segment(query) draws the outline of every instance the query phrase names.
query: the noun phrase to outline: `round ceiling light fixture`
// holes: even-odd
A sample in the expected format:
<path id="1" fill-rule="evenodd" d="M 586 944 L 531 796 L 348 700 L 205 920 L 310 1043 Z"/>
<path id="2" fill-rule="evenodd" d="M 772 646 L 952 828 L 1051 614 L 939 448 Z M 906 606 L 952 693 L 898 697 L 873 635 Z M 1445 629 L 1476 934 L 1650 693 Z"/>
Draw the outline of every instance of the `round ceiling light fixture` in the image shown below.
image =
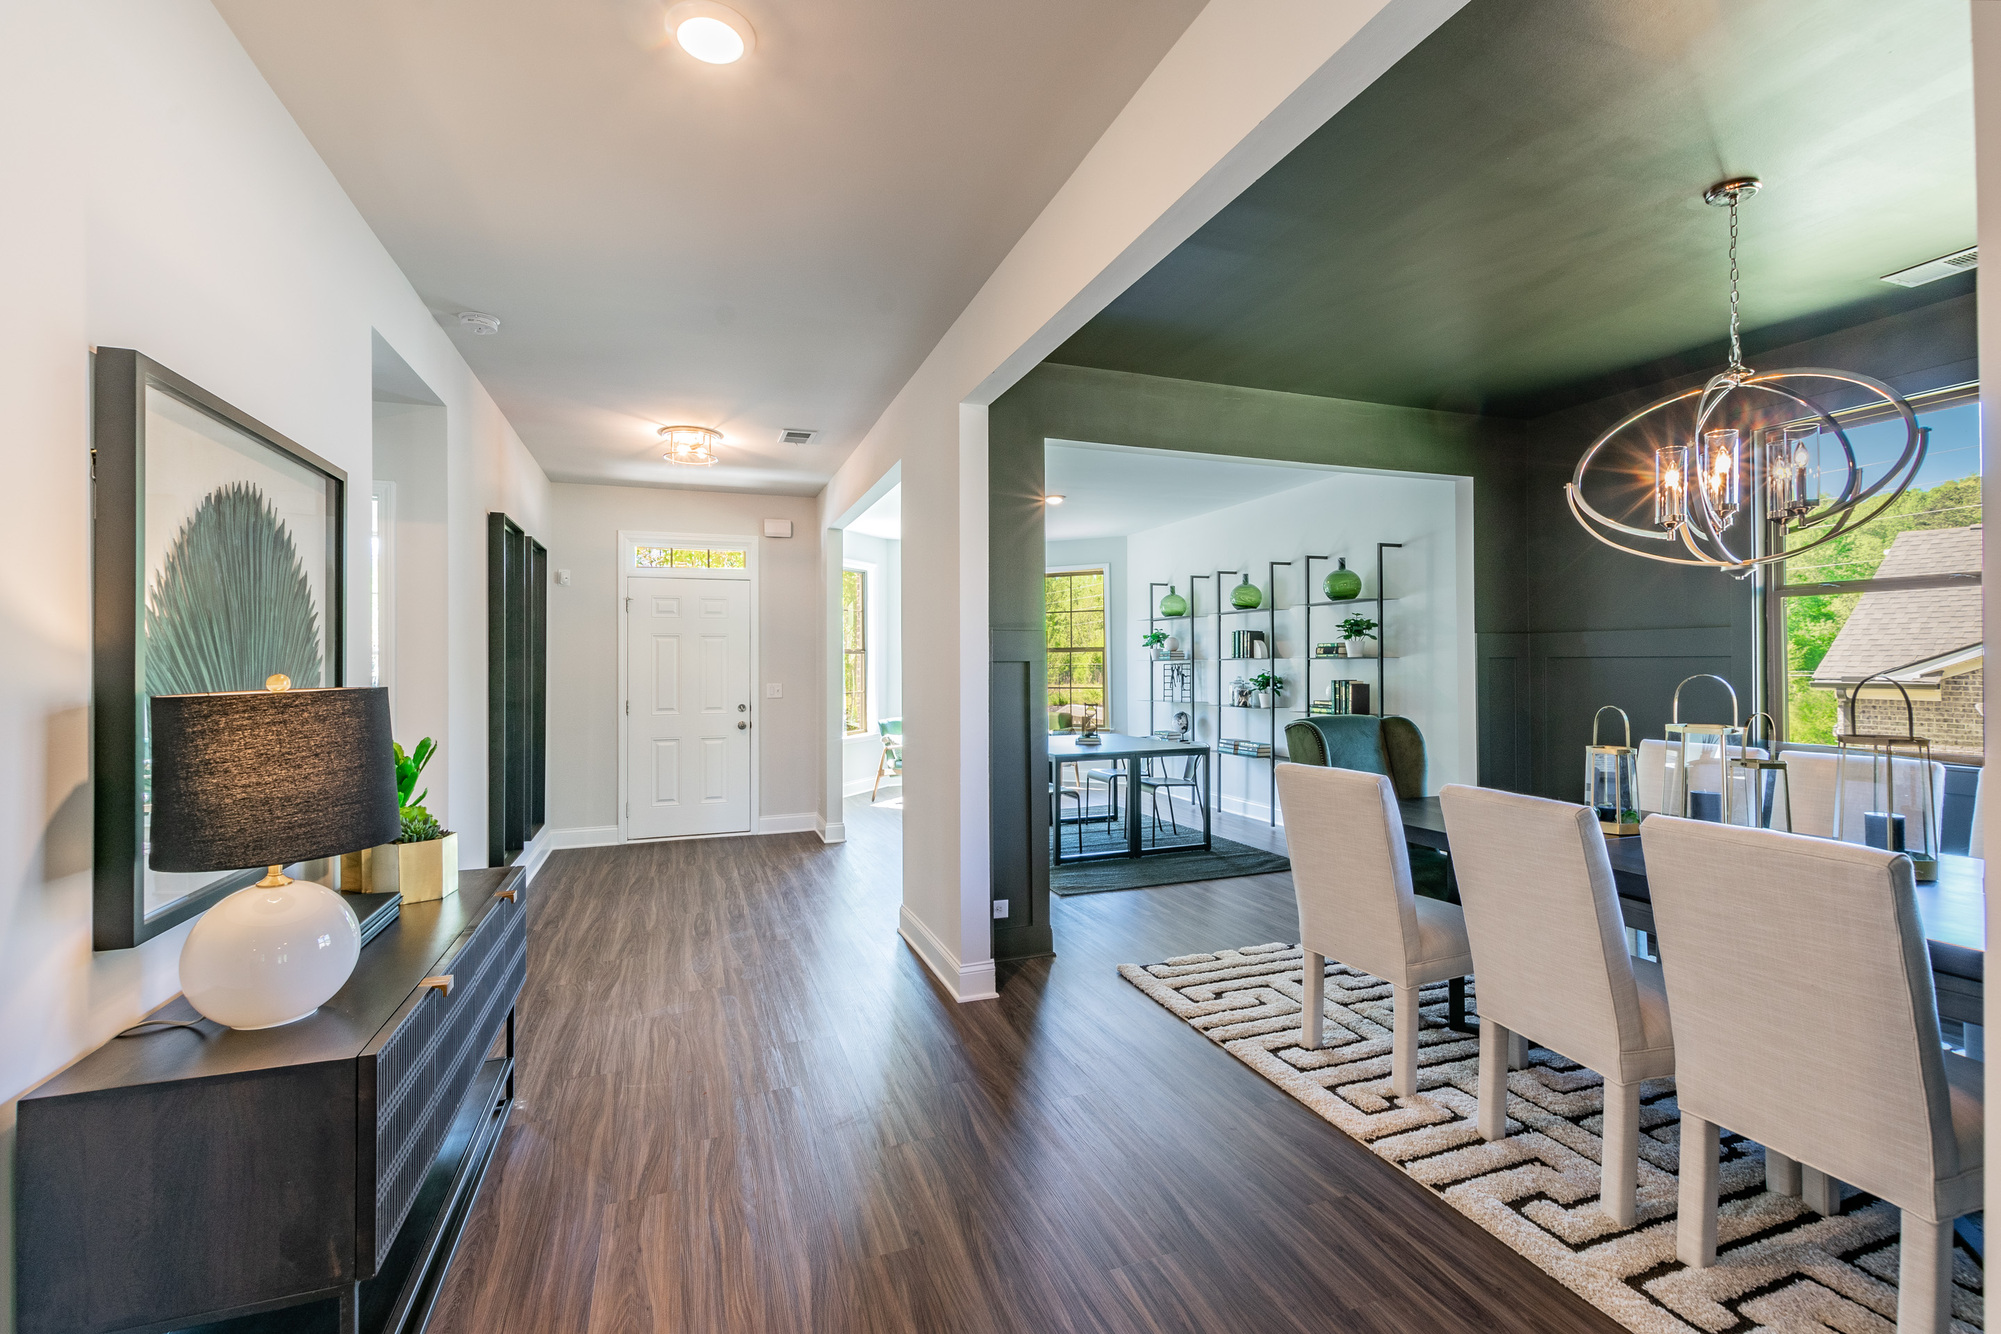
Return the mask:
<path id="1" fill-rule="evenodd" d="M 1066 497 L 1062 494 L 1050 494 L 1045 496 L 1045 504 L 1050 505 L 1059 506 L 1064 503 Z"/>
<path id="2" fill-rule="evenodd" d="M 684 51 L 698 60 L 718 65 L 735 63 L 755 48 L 755 33 L 748 21 L 734 10 L 710 0 L 686 0 L 667 9 L 666 25 Z"/>
<path id="3" fill-rule="evenodd" d="M 672 463 L 687 466 L 712 466 L 719 460 L 714 447 L 722 442 L 721 432 L 710 428 L 688 425 L 660 427 L 658 435 L 669 447 L 663 458 Z"/>

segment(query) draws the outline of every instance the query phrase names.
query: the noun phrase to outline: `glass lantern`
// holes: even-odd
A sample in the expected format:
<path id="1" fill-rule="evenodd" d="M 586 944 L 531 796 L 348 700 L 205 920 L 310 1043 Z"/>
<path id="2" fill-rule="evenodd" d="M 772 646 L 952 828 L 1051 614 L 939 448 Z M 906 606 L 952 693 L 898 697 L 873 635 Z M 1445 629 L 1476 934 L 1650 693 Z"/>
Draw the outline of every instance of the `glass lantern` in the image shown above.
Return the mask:
<path id="1" fill-rule="evenodd" d="M 1630 722 L 1624 711 L 1614 706 L 1603 706 L 1594 714 L 1592 742 L 1587 749 L 1586 804 L 1595 808 L 1603 832 L 1610 836 L 1629 836 L 1639 833 L 1638 769 L 1638 750 L 1632 746 Z M 1605 711 L 1618 712 L 1624 727 L 1624 741 L 1619 745 L 1600 744 L 1599 723 Z"/>
<path id="2" fill-rule="evenodd" d="M 1849 731 L 1836 731 L 1837 749 L 1833 829 L 1838 839 L 1843 829 L 1844 801 L 1851 762 L 1867 761 L 1871 796 L 1864 812 L 1864 841 L 1867 845 L 1904 854 L 1912 863 L 1916 881 L 1935 882 L 1938 874 L 1938 850 L 1934 843 L 1937 807 L 1929 740 L 1915 734 L 1914 712 L 1907 690 L 1888 675 L 1879 674 L 1862 680 L 1849 694 Z M 1861 732 L 1856 711 L 1865 688 L 1877 680 L 1894 687 L 1903 700 L 1907 729 L 1903 735 Z M 1916 810 L 1899 810 L 1896 777 L 1899 763 L 1914 767 L 1917 777 Z M 1918 823 L 1914 832 L 1909 825 L 1912 818 Z"/>
<path id="3" fill-rule="evenodd" d="M 1675 533 L 1688 519 L 1688 485 L 1690 450 L 1685 444 L 1657 449 L 1655 453 L 1655 523 L 1670 533 Z"/>
<path id="4" fill-rule="evenodd" d="M 1818 427 L 1808 429 L 1773 427 L 1765 433 L 1765 475 L 1767 487 L 1766 507 L 1768 516 L 1775 522 L 1784 523 L 1804 518 L 1815 509 L 1819 500 Z"/>
<path id="5" fill-rule="evenodd" d="M 1744 753 L 1727 761 L 1727 783 L 1730 822 L 1749 827 L 1793 832 L 1790 802 L 1790 785 L 1786 762 L 1776 757 L 1776 724 L 1769 713 L 1759 712 L 1752 718 L 1752 730 L 1757 730 L 1759 722 L 1763 721 L 1762 744 L 1755 748 L 1747 745 Z M 1756 755 L 1753 750 L 1764 750 L 1765 756 Z"/>
<path id="6" fill-rule="evenodd" d="M 1741 434 L 1737 429 L 1714 429 L 1704 432 L 1699 450 L 1700 483 L 1707 513 L 1718 533 L 1730 526 L 1741 504 L 1739 465 Z"/>
<path id="7" fill-rule="evenodd" d="M 1733 824 L 1728 764 L 1733 747 L 1741 759 L 1747 752 L 1747 729 L 1739 720 L 1738 700 L 1733 687 L 1726 680 L 1713 674 L 1698 674 L 1684 679 L 1676 688 L 1672 702 L 1672 720 L 1665 729 L 1667 742 L 1676 751 L 1673 769 L 1674 787 L 1663 804 L 1667 811 L 1689 818 Z M 1717 682 L 1730 694 L 1731 719 L 1728 724 L 1685 722 L 1679 718 L 1679 700 L 1683 689 L 1691 682 L 1705 679 Z M 1695 749 L 1694 761 L 1707 764 L 1704 748 L 1715 747 L 1718 789 L 1695 789 L 1691 766 L 1691 742 Z"/>

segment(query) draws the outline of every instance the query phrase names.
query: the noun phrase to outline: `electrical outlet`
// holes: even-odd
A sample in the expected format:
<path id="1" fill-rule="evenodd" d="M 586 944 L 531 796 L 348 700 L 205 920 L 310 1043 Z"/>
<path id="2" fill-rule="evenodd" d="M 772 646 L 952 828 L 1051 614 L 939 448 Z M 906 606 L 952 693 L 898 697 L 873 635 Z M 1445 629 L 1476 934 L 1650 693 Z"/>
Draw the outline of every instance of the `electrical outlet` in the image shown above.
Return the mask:
<path id="1" fill-rule="evenodd" d="M 765 692 L 766 698 L 775 699 L 784 697 L 782 683 L 766 683 Z"/>
<path id="2" fill-rule="evenodd" d="M 995 920 L 1003 920 L 1009 918 L 1009 900 L 1005 899 L 993 900 L 993 916 Z"/>

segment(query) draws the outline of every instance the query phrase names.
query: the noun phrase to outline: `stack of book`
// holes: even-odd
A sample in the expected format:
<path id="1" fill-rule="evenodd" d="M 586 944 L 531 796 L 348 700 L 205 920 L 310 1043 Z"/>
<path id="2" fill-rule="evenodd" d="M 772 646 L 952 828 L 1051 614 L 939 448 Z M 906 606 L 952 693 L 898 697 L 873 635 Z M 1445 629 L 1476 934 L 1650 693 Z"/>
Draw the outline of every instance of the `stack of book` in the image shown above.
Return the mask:
<path id="1" fill-rule="evenodd" d="M 1245 739 L 1225 739 L 1218 740 L 1217 745 L 1219 753 L 1253 757 L 1269 758 L 1272 754 L 1272 745 Z"/>
<path id="2" fill-rule="evenodd" d="M 1234 659 L 1261 659 L 1270 657 L 1270 650 L 1265 631 L 1258 630 L 1237 630 L 1231 632 L 1231 648 L 1230 657 Z"/>

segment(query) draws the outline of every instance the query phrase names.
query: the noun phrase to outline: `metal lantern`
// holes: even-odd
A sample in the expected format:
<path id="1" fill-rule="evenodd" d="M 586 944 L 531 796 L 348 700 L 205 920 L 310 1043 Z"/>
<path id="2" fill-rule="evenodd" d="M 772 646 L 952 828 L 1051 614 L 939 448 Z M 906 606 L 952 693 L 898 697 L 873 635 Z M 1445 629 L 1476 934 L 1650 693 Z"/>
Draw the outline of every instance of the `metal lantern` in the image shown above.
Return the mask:
<path id="1" fill-rule="evenodd" d="M 1753 730 L 1763 720 L 1762 747 L 1767 757 L 1759 757 L 1747 746 L 1745 753 L 1727 761 L 1726 804 L 1731 813 L 1730 822 L 1752 827 L 1794 832 L 1790 804 L 1790 785 L 1786 761 L 1776 758 L 1776 724 L 1770 713 L 1758 712 L 1752 719 Z"/>
<path id="2" fill-rule="evenodd" d="M 1839 839 L 1843 826 L 1843 801 L 1850 758 L 1869 757 L 1871 794 L 1864 816 L 1864 841 L 1870 846 L 1904 854 L 1912 862 L 1916 881 L 1936 881 L 1938 872 L 1937 850 L 1933 842 L 1937 805 L 1929 740 L 1915 735 L 1914 712 L 1907 690 L 1885 673 L 1865 678 L 1849 692 L 1849 733 L 1836 732 L 1837 754 L 1833 832 Z M 1880 680 L 1894 687 L 1904 699 L 1906 734 L 1861 733 L 1856 711 L 1863 691 L 1871 682 Z M 1895 762 L 1901 757 L 1916 766 L 1919 778 L 1918 809 L 1919 826 L 1914 847 L 1905 812 L 1897 810 Z"/>
<path id="3" fill-rule="evenodd" d="M 1730 751 L 1734 745 L 1741 758 L 1747 750 L 1747 728 L 1739 722 L 1738 699 L 1728 681 L 1712 674 L 1698 674 L 1684 679 L 1676 688 L 1672 702 L 1672 720 L 1665 729 L 1668 743 L 1676 748 L 1675 791 L 1668 794 L 1667 809 L 1681 816 L 1732 823 L 1731 786 L 1727 780 Z M 1679 718 L 1679 696 L 1689 682 L 1705 679 L 1717 682 L 1730 694 L 1731 720 L 1728 724 L 1685 722 Z M 1707 745 L 1717 746 L 1720 791 L 1691 791 L 1689 745 L 1694 741 L 1700 758 L 1700 748 Z"/>
<path id="4" fill-rule="evenodd" d="M 1587 749 L 1586 804 L 1595 808 L 1603 832 L 1608 835 L 1623 836 L 1638 834 L 1640 817 L 1638 795 L 1638 750 L 1632 746 L 1630 722 L 1624 711 L 1614 706 L 1603 706 L 1594 714 L 1592 742 Z M 1599 722 L 1605 711 L 1618 712 L 1624 727 L 1624 742 L 1619 745 L 1600 744 Z"/>

